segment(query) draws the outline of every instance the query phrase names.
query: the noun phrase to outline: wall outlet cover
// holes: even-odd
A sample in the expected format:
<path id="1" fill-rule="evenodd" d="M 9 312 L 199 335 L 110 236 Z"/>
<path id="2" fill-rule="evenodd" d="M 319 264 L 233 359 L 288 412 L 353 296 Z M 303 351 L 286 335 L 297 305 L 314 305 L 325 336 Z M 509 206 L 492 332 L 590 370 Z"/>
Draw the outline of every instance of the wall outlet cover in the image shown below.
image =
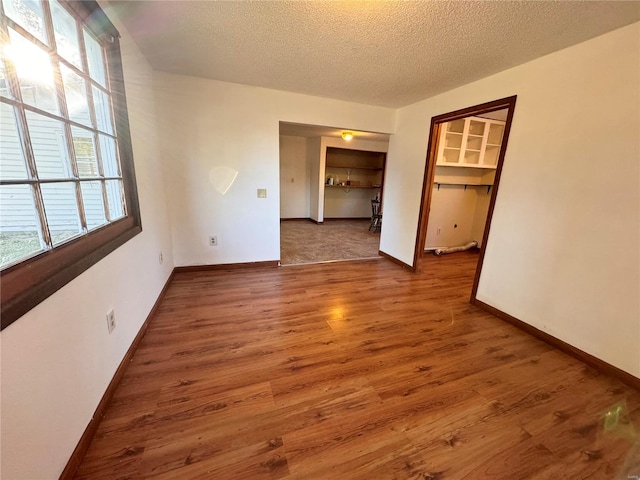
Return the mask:
<path id="1" fill-rule="evenodd" d="M 106 318 L 107 322 L 108 332 L 110 334 L 112 333 L 116 326 L 115 319 L 114 310 L 112 309 L 107 313 Z"/>

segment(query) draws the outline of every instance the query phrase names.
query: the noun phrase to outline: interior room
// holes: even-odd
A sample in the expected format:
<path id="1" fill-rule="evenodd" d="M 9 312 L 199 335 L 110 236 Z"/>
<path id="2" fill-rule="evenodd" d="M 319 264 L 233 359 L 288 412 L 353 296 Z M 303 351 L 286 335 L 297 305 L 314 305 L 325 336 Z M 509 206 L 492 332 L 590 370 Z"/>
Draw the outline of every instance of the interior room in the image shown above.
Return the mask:
<path id="1" fill-rule="evenodd" d="M 0 476 L 6 480 L 63 479 L 192 479 L 629 478 L 640 477 L 640 247 L 640 3 L 636 1 L 536 2 L 410 1 L 406 2 L 277 2 L 1 0 L 0 5 L 0 247 L 1 351 Z M 282 226 L 299 222 L 318 228 L 358 220 L 375 243 L 374 259 L 282 265 Z M 370 231 L 372 201 L 379 187 L 382 217 L 379 232 Z M 475 241 L 478 249 L 434 256 L 433 250 Z M 330 128 L 335 132 L 309 136 L 294 128 Z M 496 107 L 510 109 L 506 118 L 481 116 Z"/>
<path id="2" fill-rule="evenodd" d="M 282 266 L 289 265 L 350 260 L 379 259 L 379 241 L 382 223 L 382 208 L 384 168 L 390 135 L 349 129 L 290 124 L 280 122 L 280 262 Z"/>

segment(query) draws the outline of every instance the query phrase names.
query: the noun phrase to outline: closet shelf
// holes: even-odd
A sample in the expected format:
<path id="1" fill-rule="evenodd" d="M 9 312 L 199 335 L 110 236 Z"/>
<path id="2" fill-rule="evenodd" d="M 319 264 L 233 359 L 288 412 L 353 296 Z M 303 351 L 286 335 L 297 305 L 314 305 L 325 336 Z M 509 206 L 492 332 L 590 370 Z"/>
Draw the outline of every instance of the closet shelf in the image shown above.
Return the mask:
<path id="1" fill-rule="evenodd" d="M 327 164 L 325 168 L 337 168 L 351 170 L 369 170 L 380 171 L 384 170 L 380 167 L 364 166 L 353 167 L 355 166 L 334 165 L 331 165 Z"/>
<path id="2" fill-rule="evenodd" d="M 498 168 L 494 165 L 490 165 L 468 164 L 463 164 L 451 162 L 442 162 L 437 164 L 437 166 L 443 166 L 461 168 L 468 168 L 485 169 L 483 170 L 490 169 L 494 169 Z M 461 150 L 458 148 L 453 148 L 445 147 L 445 149 L 456 150 Z"/>
<path id="3" fill-rule="evenodd" d="M 490 190 L 493 185 L 493 184 L 484 183 L 454 182 L 445 182 L 435 181 L 434 184 L 437 185 L 437 189 L 439 190 L 441 185 L 443 185 L 464 186 L 465 190 L 469 187 L 487 187 L 487 192 L 488 194 Z"/>
<path id="4" fill-rule="evenodd" d="M 378 189 L 380 188 L 379 184 L 378 186 L 370 185 L 331 185 L 325 184 L 325 188 L 352 188 L 373 189 Z"/>

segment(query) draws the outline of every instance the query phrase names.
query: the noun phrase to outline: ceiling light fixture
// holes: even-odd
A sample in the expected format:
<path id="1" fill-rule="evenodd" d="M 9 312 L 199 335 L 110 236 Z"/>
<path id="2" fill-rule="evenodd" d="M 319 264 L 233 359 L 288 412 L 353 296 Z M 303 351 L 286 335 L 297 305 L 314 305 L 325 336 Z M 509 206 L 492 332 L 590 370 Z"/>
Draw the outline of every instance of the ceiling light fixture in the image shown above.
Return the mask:
<path id="1" fill-rule="evenodd" d="M 349 131 L 343 131 L 342 134 L 342 138 L 347 141 L 350 141 L 353 137 L 353 132 Z"/>

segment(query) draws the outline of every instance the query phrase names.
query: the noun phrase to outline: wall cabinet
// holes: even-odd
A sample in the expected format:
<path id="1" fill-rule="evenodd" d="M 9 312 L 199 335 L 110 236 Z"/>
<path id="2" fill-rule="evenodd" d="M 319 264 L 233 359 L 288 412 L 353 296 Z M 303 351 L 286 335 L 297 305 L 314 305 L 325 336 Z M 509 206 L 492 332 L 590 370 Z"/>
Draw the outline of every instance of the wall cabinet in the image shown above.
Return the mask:
<path id="1" fill-rule="evenodd" d="M 384 163 L 386 154 L 381 152 L 371 152 L 328 147 L 326 156 L 325 177 L 325 187 L 343 187 L 377 189 L 381 187 L 383 176 Z"/>
<path id="2" fill-rule="evenodd" d="M 324 218 L 366 218 L 371 216 L 371 198 L 378 196 L 381 200 L 386 153 L 331 147 L 327 147 L 324 175 Z"/>
<path id="3" fill-rule="evenodd" d="M 379 189 L 381 185 L 381 178 L 382 168 L 345 167 L 326 167 L 327 181 L 325 185 L 326 188 L 346 187 L 357 188 Z M 329 178 L 333 179 L 331 184 Z"/>
<path id="4" fill-rule="evenodd" d="M 475 117 L 469 117 L 442 124 L 438 150 L 437 165 L 442 166 L 468 167 L 492 169 L 496 168 L 506 122 Z"/>

